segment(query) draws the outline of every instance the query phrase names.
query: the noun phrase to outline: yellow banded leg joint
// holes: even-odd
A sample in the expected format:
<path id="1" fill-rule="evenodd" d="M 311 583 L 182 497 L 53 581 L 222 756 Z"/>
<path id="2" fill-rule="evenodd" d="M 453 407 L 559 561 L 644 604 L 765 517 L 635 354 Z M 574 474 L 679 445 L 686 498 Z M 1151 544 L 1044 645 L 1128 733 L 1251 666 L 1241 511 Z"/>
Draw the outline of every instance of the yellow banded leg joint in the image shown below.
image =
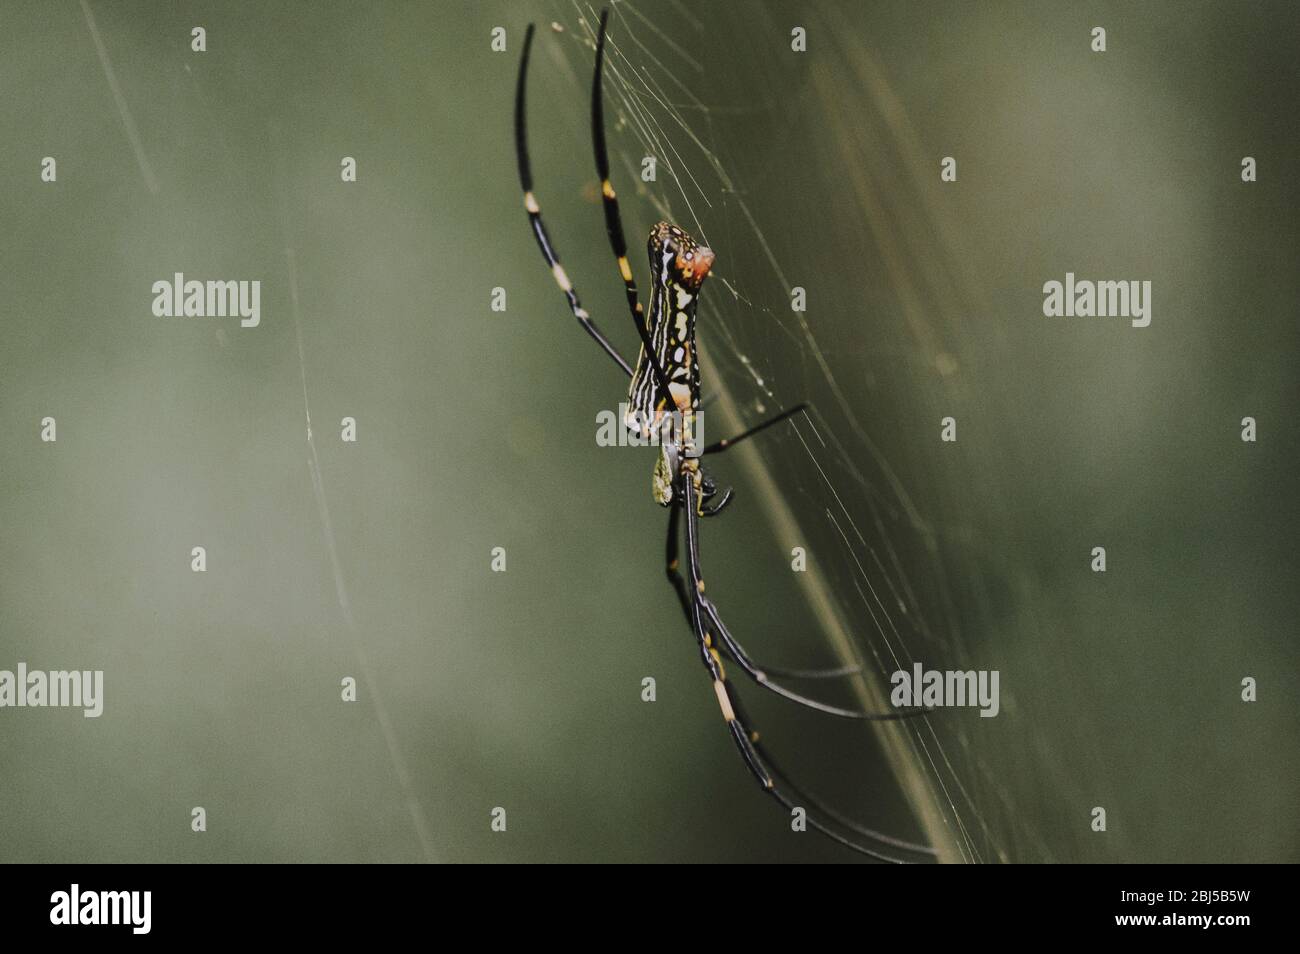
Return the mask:
<path id="1" fill-rule="evenodd" d="M 724 685 L 721 680 L 714 680 L 714 687 L 724 719 L 729 724 L 734 722 L 736 718 Z"/>

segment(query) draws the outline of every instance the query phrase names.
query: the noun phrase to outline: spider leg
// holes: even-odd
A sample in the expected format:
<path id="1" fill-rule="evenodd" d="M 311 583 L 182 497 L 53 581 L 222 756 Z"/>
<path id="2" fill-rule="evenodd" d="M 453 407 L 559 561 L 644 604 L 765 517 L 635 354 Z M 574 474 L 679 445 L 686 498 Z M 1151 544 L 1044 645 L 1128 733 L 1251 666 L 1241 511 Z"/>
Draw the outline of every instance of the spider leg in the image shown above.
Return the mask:
<path id="1" fill-rule="evenodd" d="M 680 573 L 679 550 L 679 535 L 680 515 L 682 506 L 679 500 L 671 502 L 666 547 L 666 575 L 678 597 L 689 625 L 693 625 L 692 605 L 685 582 Z"/>
<path id="2" fill-rule="evenodd" d="M 788 779 L 773 770 L 759 748 L 759 736 L 745 717 L 737 696 L 727 682 L 721 657 L 712 642 L 712 638 L 700 600 L 694 600 L 691 609 L 692 627 L 697 639 L 705 666 L 710 674 L 721 712 L 737 748 L 750 771 L 764 790 L 788 810 L 803 809 L 808 825 L 845 847 L 880 861 L 899 864 L 904 862 L 860 843 L 836 830 L 793 800 L 805 796 L 788 783 Z M 687 541 L 689 588 L 699 594 L 703 589 L 698 558 L 698 522 L 691 517 L 698 504 L 693 473 L 684 471 L 680 481 L 687 510 Z M 876 835 L 867 828 L 857 832 L 870 838 Z"/>
<path id="3" fill-rule="evenodd" d="M 557 284 L 565 296 L 573 315 L 592 338 L 628 376 L 632 376 L 632 368 L 608 339 L 602 334 L 581 304 L 577 294 L 555 251 L 542 218 L 540 208 L 533 191 L 533 183 L 527 141 L 526 116 L 526 86 L 527 70 L 535 27 L 530 23 L 526 32 L 518 76 L 514 120 L 518 169 L 521 187 L 524 193 L 524 203 L 534 235 L 543 256 Z"/>
<path id="4" fill-rule="evenodd" d="M 701 517 L 715 517 L 727 506 L 731 503 L 734 495 L 733 488 L 727 487 L 722 491 L 720 500 L 710 507 L 708 503 L 717 492 L 715 488 L 713 491 L 706 491 L 702 496 L 702 503 L 699 513 Z"/>
<path id="5" fill-rule="evenodd" d="M 603 94 L 602 90 L 604 54 L 609 13 L 607 8 L 601 13 L 596 50 L 596 62 L 592 81 L 591 122 L 594 158 L 601 183 L 601 191 L 607 234 L 623 280 L 629 308 L 645 354 L 650 361 L 662 402 L 656 402 L 657 406 L 676 406 L 669 387 L 669 381 L 651 341 L 638 291 L 627 255 L 628 251 L 617 196 L 610 179 L 610 170 L 603 115 Z"/>
<path id="6" fill-rule="evenodd" d="M 720 642 L 727 653 L 754 682 L 771 692 L 805 707 L 838 717 L 868 721 L 892 721 L 926 715 L 932 710 L 924 708 L 912 708 L 883 713 L 876 713 L 839 707 L 802 695 L 771 679 L 772 670 L 757 663 L 748 654 L 743 647 L 731 634 L 722 621 L 715 604 L 700 593 L 696 598 L 704 617 L 719 634 Z M 837 674 L 843 670 L 829 670 Z"/>
<path id="7" fill-rule="evenodd" d="M 808 408 L 808 403 L 801 403 L 781 412 L 733 437 L 721 440 L 705 447 L 700 456 L 722 452 L 740 442 L 759 433 L 768 428 Z"/>
<path id="8" fill-rule="evenodd" d="M 688 625 L 693 625 L 691 600 L 680 572 L 679 542 L 681 503 L 671 504 L 666 549 L 666 575 L 682 606 Z M 861 673 L 863 668 L 856 665 L 822 669 L 791 669 L 762 665 L 761 669 L 768 674 L 791 679 L 824 679 L 843 678 Z"/>
<path id="9" fill-rule="evenodd" d="M 734 489 L 729 486 L 723 489 L 720 500 L 716 505 L 710 506 L 710 502 L 719 494 L 717 483 L 701 465 L 700 470 L 700 478 L 701 504 L 699 510 L 701 516 L 706 517 L 716 516 L 727 506 L 731 503 L 734 495 Z"/>
<path id="10" fill-rule="evenodd" d="M 707 446 L 700 452 L 700 456 L 722 452 L 739 442 L 757 434 L 770 427 L 804 410 L 809 406 L 805 403 L 801 403 L 764 421 L 733 437 L 724 439 Z M 700 516 L 707 517 L 717 516 L 732 500 L 733 492 L 731 487 L 726 487 L 719 502 L 715 505 L 709 507 L 709 502 L 716 492 L 716 484 L 705 474 L 703 496 L 704 505 L 700 508 Z"/>
<path id="11" fill-rule="evenodd" d="M 869 721 L 890 721 L 928 714 L 929 709 L 917 708 L 878 713 L 835 706 L 803 695 L 773 680 L 768 673 L 752 659 L 723 623 L 715 605 L 705 596 L 699 553 L 697 505 L 699 500 L 694 475 L 688 472 L 682 475 L 686 516 L 687 557 L 692 587 L 693 615 L 705 629 L 716 633 L 722 647 L 751 679 L 764 689 L 807 708 L 837 717 Z"/>
<path id="12" fill-rule="evenodd" d="M 862 667 L 857 665 L 822 669 L 797 669 L 754 664 L 766 675 L 798 680 L 842 678 L 862 673 Z M 808 408 L 807 403 L 801 403 L 733 437 L 716 442 L 703 450 L 701 454 L 719 453 L 740 442 Z M 720 503 L 711 509 L 707 505 L 714 492 L 712 481 L 708 476 L 703 475 L 704 489 L 703 497 L 705 505 L 701 510 L 701 516 L 715 516 L 731 501 L 732 489 L 727 488 Z M 712 610 L 716 615 L 716 606 Z M 733 637 L 730 642 L 736 643 Z"/>
<path id="13" fill-rule="evenodd" d="M 758 756 L 765 762 L 769 771 L 798 805 L 808 811 L 815 812 L 838 825 L 861 836 L 900 850 L 933 856 L 937 856 L 937 851 L 930 847 L 883 833 L 867 827 L 830 807 L 808 790 L 795 784 L 788 773 L 783 770 L 763 743 L 758 732 L 750 731 L 750 742 Z M 738 693 L 732 691 L 731 696 L 733 708 L 744 725 L 750 726 L 754 725 L 742 707 Z"/>
<path id="14" fill-rule="evenodd" d="M 770 675 L 774 675 L 782 678 L 804 680 L 845 678 L 862 673 L 864 669 L 859 665 L 854 665 L 821 669 L 806 669 L 777 667 L 764 664 L 761 668 Z"/>

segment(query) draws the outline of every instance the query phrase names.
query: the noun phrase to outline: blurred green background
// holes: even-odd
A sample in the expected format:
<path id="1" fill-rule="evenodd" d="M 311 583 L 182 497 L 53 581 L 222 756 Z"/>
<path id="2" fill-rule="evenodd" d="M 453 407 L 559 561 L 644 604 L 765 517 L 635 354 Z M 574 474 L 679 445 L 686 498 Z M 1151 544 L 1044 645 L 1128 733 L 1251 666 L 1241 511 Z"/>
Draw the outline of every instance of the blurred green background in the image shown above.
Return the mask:
<path id="1" fill-rule="evenodd" d="M 589 309 L 629 354 L 635 342 L 604 236 L 587 127 L 595 7 L 572 3 L 2 3 L 3 343 L 0 357 L 0 667 L 105 669 L 105 712 L 0 710 L 0 861 L 851 861 L 762 797 L 734 751 L 661 568 L 665 515 L 649 499 L 650 450 L 597 448 L 594 415 L 622 401 L 626 382 L 574 325 L 529 236 L 515 177 L 510 111 L 524 24 L 538 21 L 529 110 L 537 191 L 560 252 Z M 616 3 L 607 91 L 615 176 L 643 287 L 642 236 L 664 216 L 708 241 L 719 255 L 699 322 L 714 429 L 808 399 L 814 413 L 715 463 L 738 502 L 703 531 L 708 584 L 732 630 L 758 655 L 789 666 L 835 663 L 832 615 L 846 627 L 878 690 L 896 664 L 1000 670 L 1002 714 L 948 711 L 884 736 L 744 694 L 769 743 L 808 785 L 879 830 L 933 841 L 949 861 L 1297 861 L 1296 594 L 1297 68 L 1292 4 Z M 1042 284 L 1065 275 L 1153 282 L 1152 324 L 1042 317 Z M 262 320 L 153 318 L 150 285 L 174 274 L 262 281 Z M 347 610 L 341 605 L 306 442 L 303 377 Z M 91 32 L 89 10 L 139 142 L 134 149 Z M 835 613 L 808 604 L 809 584 L 833 594 Z M 359 703 L 339 701 L 342 677 L 362 680 Z M 634 178 L 646 154 L 659 159 L 655 183 Z M 958 419 L 957 444 L 938 441 L 943 416 Z M 958 182 L 939 182 L 941 157 L 958 159 Z M 1259 680 L 1259 702 L 1238 700 L 1243 676 Z M 790 572 L 793 546 L 808 550 L 809 574 Z M 58 183 L 39 181 L 43 156 L 58 159 Z M 343 416 L 358 420 L 357 444 L 338 440 Z M 38 440 L 44 416 L 58 419 L 58 443 Z M 341 157 L 357 158 L 358 182 L 340 182 Z M 1245 415 L 1259 420 L 1257 444 L 1238 438 Z M 208 832 L 190 832 L 191 807 L 207 809 Z M 508 809 L 508 832 L 489 831 L 493 807 Z M 790 287 L 807 289 L 808 312 L 790 310 Z M 1107 808 L 1108 832 L 1089 830 L 1093 806 Z M 1240 181 L 1245 155 L 1258 159 L 1259 182 Z M 1091 27 L 1107 28 L 1107 52 L 1090 51 Z M 208 549 L 208 572 L 189 569 L 194 545 Z M 1087 568 L 1096 545 L 1107 547 L 1107 573 Z M 192 27 L 207 29 L 207 53 L 190 51 Z M 640 701 L 642 677 L 657 679 L 658 701 Z M 807 53 L 790 51 L 793 27 L 807 29 Z M 507 573 L 489 571 L 496 546 L 507 548 Z M 492 28 L 507 29 L 507 52 L 490 50 Z M 298 286 L 301 364 L 290 279 Z"/>

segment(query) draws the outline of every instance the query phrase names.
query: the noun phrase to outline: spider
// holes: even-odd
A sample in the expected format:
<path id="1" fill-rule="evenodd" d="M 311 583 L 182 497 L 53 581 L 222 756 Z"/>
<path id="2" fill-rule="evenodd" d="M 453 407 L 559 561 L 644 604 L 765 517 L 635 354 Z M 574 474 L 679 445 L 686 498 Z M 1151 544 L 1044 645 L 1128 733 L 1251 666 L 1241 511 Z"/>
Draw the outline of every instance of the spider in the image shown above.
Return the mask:
<path id="1" fill-rule="evenodd" d="M 837 843 L 879 861 L 902 862 L 862 842 L 866 840 L 911 852 L 934 855 L 933 849 L 876 832 L 840 815 L 794 785 L 778 767 L 745 714 L 735 687 L 726 677 L 724 656 L 760 687 L 807 708 L 842 718 L 885 721 L 924 713 L 927 709 L 874 713 L 842 708 L 802 695 L 773 678 L 804 679 L 846 677 L 860 672 L 857 666 L 823 670 L 791 670 L 759 665 L 732 635 L 705 590 L 700 558 L 700 519 L 716 516 L 734 500 L 731 488 L 721 490 L 700 464 L 700 457 L 717 454 L 807 409 L 803 403 L 789 408 L 735 436 L 698 449 L 694 439 L 696 418 L 701 406 L 700 372 L 694 331 L 700 290 L 714 263 L 715 254 L 677 226 L 662 221 L 652 228 L 647 244 L 652 279 L 648 316 L 643 309 L 629 260 L 617 197 L 611 182 L 603 115 L 602 81 L 608 10 L 600 18 L 591 99 L 592 139 L 608 238 L 617 262 L 641 348 L 635 368 L 626 361 L 586 312 L 550 241 L 533 188 L 526 129 L 526 77 L 535 27 L 528 25 L 518 72 L 514 119 L 519 178 L 530 226 L 544 258 L 578 323 L 630 379 L 626 426 L 645 435 L 653 429 L 662 437 L 652 479 L 653 500 L 669 510 L 665 573 L 677 596 L 710 677 L 723 718 L 744 763 L 763 788 L 790 812 L 803 809 L 808 824 Z M 679 556 L 682 522 L 685 526 L 686 580 L 681 576 Z"/>

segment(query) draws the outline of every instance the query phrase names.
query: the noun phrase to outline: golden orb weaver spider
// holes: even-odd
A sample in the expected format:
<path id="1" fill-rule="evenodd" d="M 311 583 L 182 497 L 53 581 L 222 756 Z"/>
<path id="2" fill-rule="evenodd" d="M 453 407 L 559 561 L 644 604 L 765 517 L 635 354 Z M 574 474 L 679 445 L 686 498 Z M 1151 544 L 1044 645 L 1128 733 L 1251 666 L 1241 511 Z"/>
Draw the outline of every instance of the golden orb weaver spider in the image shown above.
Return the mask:
<path id="1" fill-rule="evenodd" d="M 716 516 L 733 500 L 730 487 L 718 495 L 717 486 L 700 465 L 699 457 L 721 452 L 802 411 L 807 405 L 796 405 L 731 438 L 697 449 L 693 446 L 694 421 L 700 407 L 700 381 L 695 339 L 695 317 L 701 288 L 715 260 L 714 253 L 677 226 L 662 221 L 651 229 L 647 246 L 653 278 L 648 319 L 642 307 L 630 263 L 616 194 L 611 183 L 603 115 L 602 81 L 608 10 L 600 18 L 591 101 L 592 136 L 607 233 L 626 291 L 629 309 L 642 346 L 634 369 L 602 333 L 585 310 L 551 243 L 533 189 L 526 128 L 526 78 L 535 26 L 528 25 L 518 72 L 514 119 L 518 170 L 525 206 L 534 237 L 576 320 L 631 380 L 626 426 L 634 430 L 659 429 L 663 436 L 652 482 L 654 501 L 670 509 L 665 570 L 694 634 L 729 732 L 748 769 L 766 791 L 790 812 L 803 808 L 810 826 L 842 845 L 877 860 L 898 863 L 902 861 L 861 842 L 865 839 L 906 851 L 934 855 L 933 849 L 871 830 L 826 807 L 790 781 L 763 746 L 724 670 L 724 655 L 759 686 L 807 708 L 848 719 L 890 720 L 923 714 L 927 709 L 874 713 L 837 707 L 797 693 L 771 677 L 804 679 L 844 677 L 859 673 L 858 667 L 823 670 L 791 670 L 759 665 L 726 628 L 713 601 L 706 597 L 699 552 L 699 518 Z M 685 515 L 687 581 L 679 570 L 680 525 Z"/>

